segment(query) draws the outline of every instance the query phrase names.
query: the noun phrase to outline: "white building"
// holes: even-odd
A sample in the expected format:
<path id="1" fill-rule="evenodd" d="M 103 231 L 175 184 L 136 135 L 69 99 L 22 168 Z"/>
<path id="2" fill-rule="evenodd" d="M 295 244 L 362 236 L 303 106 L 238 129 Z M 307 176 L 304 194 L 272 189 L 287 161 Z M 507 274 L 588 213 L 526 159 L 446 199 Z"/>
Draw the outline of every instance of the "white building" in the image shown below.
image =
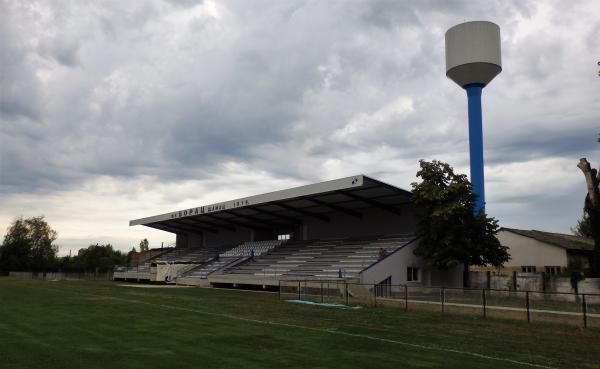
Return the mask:
<path id="1" fill-rule="evenodd" d="M 476 267 L 472 267 L 471 270 L 478 271 L 492 270 L 501 274 L 509 274 L 513 272 L 524 273 L 544 273 L 554 275 L 561 273 L 570 265 L 583 269 L 589 268 L 594 244 L 593 240 L 571 235 L 532 230 L 524 230 L 509 228 L 501 228 L 497 236 L 501 244 L 508 247 L 511 260 L 500 269 Z"/>

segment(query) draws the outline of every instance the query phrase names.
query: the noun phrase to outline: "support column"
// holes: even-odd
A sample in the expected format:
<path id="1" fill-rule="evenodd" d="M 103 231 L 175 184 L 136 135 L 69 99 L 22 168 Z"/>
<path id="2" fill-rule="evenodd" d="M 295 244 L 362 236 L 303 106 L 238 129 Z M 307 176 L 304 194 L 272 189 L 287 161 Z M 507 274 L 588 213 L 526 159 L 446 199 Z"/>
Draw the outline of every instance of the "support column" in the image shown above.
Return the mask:
<path id="1" fill-rule="evenodd" d="M 470 180 L 472 184 L 473 191 L 477 196 L 474 208 L 474 213 L 477 214 L 481 211 L 485 211 L 484 169 L 483 148 L 482 116 L 481 97 L 483 84 L 471 84 L 464 86 L 467 93 L 468 99 L 469 138 L 470 160 Z"/>

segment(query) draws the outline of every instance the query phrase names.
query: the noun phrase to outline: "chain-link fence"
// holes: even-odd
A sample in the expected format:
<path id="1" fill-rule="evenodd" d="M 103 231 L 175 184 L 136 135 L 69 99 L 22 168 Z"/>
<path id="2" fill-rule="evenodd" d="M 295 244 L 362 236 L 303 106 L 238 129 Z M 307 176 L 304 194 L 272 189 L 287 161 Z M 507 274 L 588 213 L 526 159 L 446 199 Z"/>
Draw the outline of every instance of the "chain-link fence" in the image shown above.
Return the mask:
<path id="1" fill-rule="evenodd" d="M 113 272 L 97 273 L 82 273 L 48 272 L 10 272 L 9 275 L 11 277 L 25 279 L 35 279 L 58 280 L 113 280 Z"/>
<path id="2" fill-rule="evenodd" d="M 502 290 L 492 289 L 478 289 L 381 284 L 372 285 L 348 282 L 341 280 L 279 280 L 279 299 L 284 300 L 299 300 L 317 303 L 334 303 L 348 305 L 381 306 L 391 306 L 405 309 L 430 311 L 448 314 L 478 315 L 485 318 L 515 319 L 530 322 L 550 322 L 580 325 L 584 327 L 600 327 L 600 294 L 562 293 Z"/>

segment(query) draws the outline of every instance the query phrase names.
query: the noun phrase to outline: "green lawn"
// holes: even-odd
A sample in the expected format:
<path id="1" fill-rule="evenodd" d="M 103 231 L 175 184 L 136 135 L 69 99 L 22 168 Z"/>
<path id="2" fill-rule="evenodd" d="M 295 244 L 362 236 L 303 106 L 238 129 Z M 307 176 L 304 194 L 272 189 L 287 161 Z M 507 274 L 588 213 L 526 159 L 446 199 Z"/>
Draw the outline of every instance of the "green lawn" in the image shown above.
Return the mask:
<path id="1" fill-rule="evenodd" d="M 600 330 L 558 325 L 540 324 L 452 316 L 379 307 L 348 310 L 303 306 L 279 301 L 276 294 L 241 291 L 191 288 L 162 288 L 148 289 L 121 287 L 118 283 L 104 282 L 23 280 L 0 277 L 0 368 L 274 368 L 349 368 L 532 368 L 536 367 L 600 368 Z"/>

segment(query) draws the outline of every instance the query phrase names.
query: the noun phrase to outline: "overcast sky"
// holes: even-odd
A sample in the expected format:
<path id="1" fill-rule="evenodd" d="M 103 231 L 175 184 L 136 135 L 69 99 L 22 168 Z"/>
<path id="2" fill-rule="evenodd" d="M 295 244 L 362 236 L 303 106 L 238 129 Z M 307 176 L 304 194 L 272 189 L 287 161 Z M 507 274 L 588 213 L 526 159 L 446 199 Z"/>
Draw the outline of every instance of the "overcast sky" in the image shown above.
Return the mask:
<path id="1" fill-rule="evenodd" d="M 0 227 L 2 234 L 16 216 L 44 215 L 58 233 L 61 255 L 96 242 L 108 242 L 125 251 L 147 236 L 152 248 L 173 242 L 173 235 L 141 226 L 128 227 L 129 220 L 185 208 L 362 173 L 409 190 L 421 159 L 446 161 L 468 175 L 467 101 L 465 92 L 445 77 L 444 32 L 451 26 L 469 20 L 490 20 L 501 26 L 503 71 L 483 92 L 487 211 L 505 226 L 567 233 L 581 215 L 586 184 L 576 165 L 580 157 L 587 157 L 596 166 L 600 165 L 600 145 L 596 141 L 600 127 L 600 3 L 596 1 L 306 1 L 21 1 L 0 0 Z"/>

